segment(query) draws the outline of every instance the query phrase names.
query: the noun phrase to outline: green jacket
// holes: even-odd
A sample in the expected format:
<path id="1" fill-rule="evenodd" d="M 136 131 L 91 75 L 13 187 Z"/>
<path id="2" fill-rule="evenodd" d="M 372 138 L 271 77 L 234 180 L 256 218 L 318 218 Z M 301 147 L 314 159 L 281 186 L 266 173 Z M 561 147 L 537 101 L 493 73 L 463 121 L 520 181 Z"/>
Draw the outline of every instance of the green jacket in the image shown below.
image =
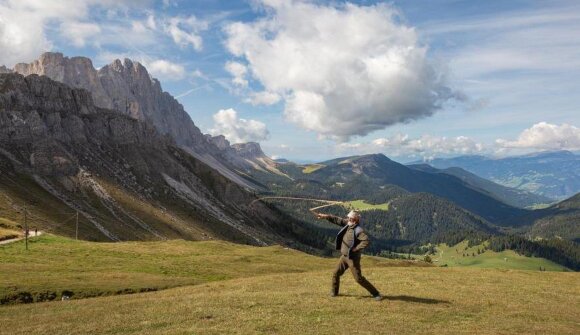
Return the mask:
<path id="1" fill-rule="evenodd" d="M 348 226 L 348 220 L 335 216 L 331 216 L 327 218 L 327 220 L 339 226 L 343 227 L 338 233 L 336 239 L 336 250 L 340 250 L 341 254 L 349 258 L 360 257 L 362 250 L 369 246 L 370 241 L 368 236 L 362 227 L 358 224 L 353 227 Z"/>

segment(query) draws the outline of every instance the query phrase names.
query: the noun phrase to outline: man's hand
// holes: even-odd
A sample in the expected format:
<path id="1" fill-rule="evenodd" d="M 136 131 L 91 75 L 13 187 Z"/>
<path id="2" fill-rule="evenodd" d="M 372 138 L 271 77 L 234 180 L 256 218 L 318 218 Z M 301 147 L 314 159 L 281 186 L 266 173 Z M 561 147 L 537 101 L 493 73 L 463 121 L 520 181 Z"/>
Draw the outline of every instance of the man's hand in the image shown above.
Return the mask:
<path id="1" fill-rule="evenodd" d="M 317 219 L 326 219 L 331 216 L 327 214 L 315 213 Z"/>

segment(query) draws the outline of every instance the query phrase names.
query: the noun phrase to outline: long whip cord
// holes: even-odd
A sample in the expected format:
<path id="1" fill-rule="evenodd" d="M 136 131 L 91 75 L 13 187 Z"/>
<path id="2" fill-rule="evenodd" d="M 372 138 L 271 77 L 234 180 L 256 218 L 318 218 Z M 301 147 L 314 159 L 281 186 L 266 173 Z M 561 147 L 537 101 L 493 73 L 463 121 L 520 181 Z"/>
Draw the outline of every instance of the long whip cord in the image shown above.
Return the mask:
<path id="1" fill-rule="evenodd" d="M 314 214 L 317 214 L 316 211 L 322 208 L 323 208 L 337 205 L 345 203 L 342 201 L 334 201 L 321 199 L 309 198 L 294 197 L 272 196 L 266 196 L 268 197 L 263 197 L 256 199 L 255 200 L 251 202 L 249 206 L 251 206 L 255 203 L 266 199 L 279 199 L 288 200 L 309 201 L 325 203 L 324 205 L 313 207 L 308 210 Z"/>

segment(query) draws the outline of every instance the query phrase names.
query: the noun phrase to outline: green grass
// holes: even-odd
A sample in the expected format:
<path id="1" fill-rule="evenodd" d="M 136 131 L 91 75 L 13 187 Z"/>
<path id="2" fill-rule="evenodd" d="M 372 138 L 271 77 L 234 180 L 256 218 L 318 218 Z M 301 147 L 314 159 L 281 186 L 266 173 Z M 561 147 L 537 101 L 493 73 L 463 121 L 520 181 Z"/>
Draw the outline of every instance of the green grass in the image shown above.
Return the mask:
<path id="1" fill-rule="evenodd" d="M 389 203 L 377 204 L 370 204 L 368 203 L 364 200 L 355 200 L 353 201 L 349 201 L 344 203 L 343 206 L 348 209 L 355 209 L 361 211 L 370 210 L 374 210 L 374 209 L 387 211 L 389 208 Z"/>
<path id="2" fill-rule="evenodd" d="M 580 277 L 578 273 L 566 273 L 454 268 L 380 268 L 366 267 L 364 275 L 381 290 L 386 299 L 380 302 L 369 299 L 368 294 L 355 284 L 348 272 L 344 277 L 341 296 L 334 298 L 328 296 L 330 270 L 303 273 L 279 274 L 229 280 L 148 293 L 26 305 L 0 307 L 0 334 L 208 334 L 578 334 L 580 330 L 578 319 L 580 312 Z"/>
<path id="3" fill-rule="evenodd" d="M 565 267 L 543 258 L 522 256 L 511 250 L 507 250 L 500 252 L 495 252 L 491 250 L 487 250 L 481 254 L 478 254 L 478 249 L 483 251 L 483 245 L 474 246 L 467 248 L 468 242 L 464 241 L 454 246 L 449 246 L 442 244 L 436 247 L 437 251 L 436 255 L 429 256 L 434 260 L 434 264 L 439 266 L 446 265 L 452 267 L 464 267 L 487 268 L 503 269 L 538 270 L 542 267 L 547 271 L 563 271 Z"/>
<path id="4" fill-rule="evenodd" d="M 417 267 L 422 264 L 363 256 L 363 273 L 387 298 L 377 303 L 346 273 L 342 280 L 341 296 L 332 299 L 328 296 L 331 273 L 337 260 L 332 258 L 321 258 L 278 246 L 254 247 L 219 241 L 189 242 L 185 241 L 102 243 L 78 241 L 52 235 L 44 235 L 30 241 L 30 250 L 26 252 L 21 241 L 0 247 L 0 295 L 5 297 L 16 292 L 36 293 L 35 298 L 47 298 L 66 290 L 75 292 L 74 298 L 107 295 L 94 298 L 0 306 L 0 334 L 290 334 L 340 334 L 345 333 L 368 334 L 470 334 L 477 333 L 500 334 L 577 334 L 580 330 L 578 319 L 580 312 L 580 274 L 571 272 L 549 272 L 472 268 Z M 117 294 L 161 289 L 166 290 L 128 295 Z"/>
<path id="5" fill-rule="evenodd" d="M 1 241 L 14 238 L 19 237 L 23 235 L 22 233 L 16 230 L 12 229 L 8 229 L 0 227 L 0 241 Z"/>
<path id="6" fill-rule="evenodd" d="M 317 257 L 279 246 L 263 247 L 254 247 L 219 241 L 192 242 L 180 240 L 153 242 L 99 243 L 73 240 L 53 235 L 43 235 L 29 241 L 29 251 L 25 250 L 23 241 L 0 246 L 0 299 L 7 303 L 17 303 L 29 300 L 40 301 L 60 298 L 63 291 L 72 291 L 75 298 L 138 292 L 187 285 L 193 285 L 214 281 L 276 273 L 294 273 L 334 267 L 334 259 Z M 394 266 L 402 263 L 374 257 L 366 257 L 367 264 L 375 266 Z"/>
<path id="7" fill-rule="evenodd" d="M 309 174 L 318 170 L 325 167 L 325 165 L 321 164 L 312 164 L 304 167 L 302 171 L 305 174 Z"/>

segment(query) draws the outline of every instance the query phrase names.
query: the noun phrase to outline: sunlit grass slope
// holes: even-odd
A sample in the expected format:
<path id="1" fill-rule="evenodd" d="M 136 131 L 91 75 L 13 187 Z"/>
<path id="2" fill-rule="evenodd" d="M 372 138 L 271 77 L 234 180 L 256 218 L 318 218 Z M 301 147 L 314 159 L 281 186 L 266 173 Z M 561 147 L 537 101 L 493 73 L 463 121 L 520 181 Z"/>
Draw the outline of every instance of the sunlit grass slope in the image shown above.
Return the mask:
<path id="1" fill-rule="evenodd" d="M 438 245 L 436 255 L 431 256 L 436 265 L 458 266 L 467 267 L 485 268 L 508 269 L 533 270 L 537 271 L 541 268 L 547 271 L 564 271 L 565 267 L 549 260 L 543 258 L 522 256 L 511 250 L 507 250 L 500 252 L 495 252 L 491 250 L 486 250 L 479 255 L 477 250 L 484 251 L 483 245 L 468 247 L 468 242 L 464 241 L 454 246 L 448 246 L 445 244 Z"/>
<path id="2" fill-rule="evenodd" d="M 277 246 L 265 247 L 255 247 L 219 241 L 190 242 L 181 240 L 154 242 L 99 243 L 73 240 L 52 235 L 44 235 L 29 241 L 29 251 L 25 251 L 23 241 L 7 245 L 0 245 L 0 301 L 4 303 L 13 303 L 59 299 L 64 291 L 73 292 L 73 298 L 77 298 L 147 291 L 241 277 L 280 273 L 291 273 L 333 268 L 336 260 L 312 256 L 298 251 Z M 397 266 L 405 263 L 372 257 L 365 257 L 365 266 Z"/>
<path id="3" fill-rule="evenodd" d="M 26 305 L 0 307 L 0 334 L 334 334 L 579 334 L 580 290 L 578 273 L 535 272 L 527 271 L 455 268 L 423 268 L 409 267 L 377 268 L 367 267 L 365 274 L 385 295 L 386 299 L 380 302 L 374 301 L 346 274 L 343 281 L 343 295 L 336 298 L 328 297 L 329 271 L 281 274 L 229 280 L 148 293 Z"/>
<path id="4" fill-rule="evenodd" d="M 304 167 L 302 171 L 305 174 L 309 174 L 314 172 L 320 169 L 325 167 L 325 165 L 319 164 L 312 164 Z"/>
<path id="5" fill-rule="evenodd" d="M 343 206 L 348 209 L 352 209 L 361 211 L 370 210 L 375 210 L 373 209 L 387 211 L 389 208 L 389 203 L 375 204 L 370 204 L 366 202 L 363 200 L 356 200 L 352 201 L 344 202 Z"/>

